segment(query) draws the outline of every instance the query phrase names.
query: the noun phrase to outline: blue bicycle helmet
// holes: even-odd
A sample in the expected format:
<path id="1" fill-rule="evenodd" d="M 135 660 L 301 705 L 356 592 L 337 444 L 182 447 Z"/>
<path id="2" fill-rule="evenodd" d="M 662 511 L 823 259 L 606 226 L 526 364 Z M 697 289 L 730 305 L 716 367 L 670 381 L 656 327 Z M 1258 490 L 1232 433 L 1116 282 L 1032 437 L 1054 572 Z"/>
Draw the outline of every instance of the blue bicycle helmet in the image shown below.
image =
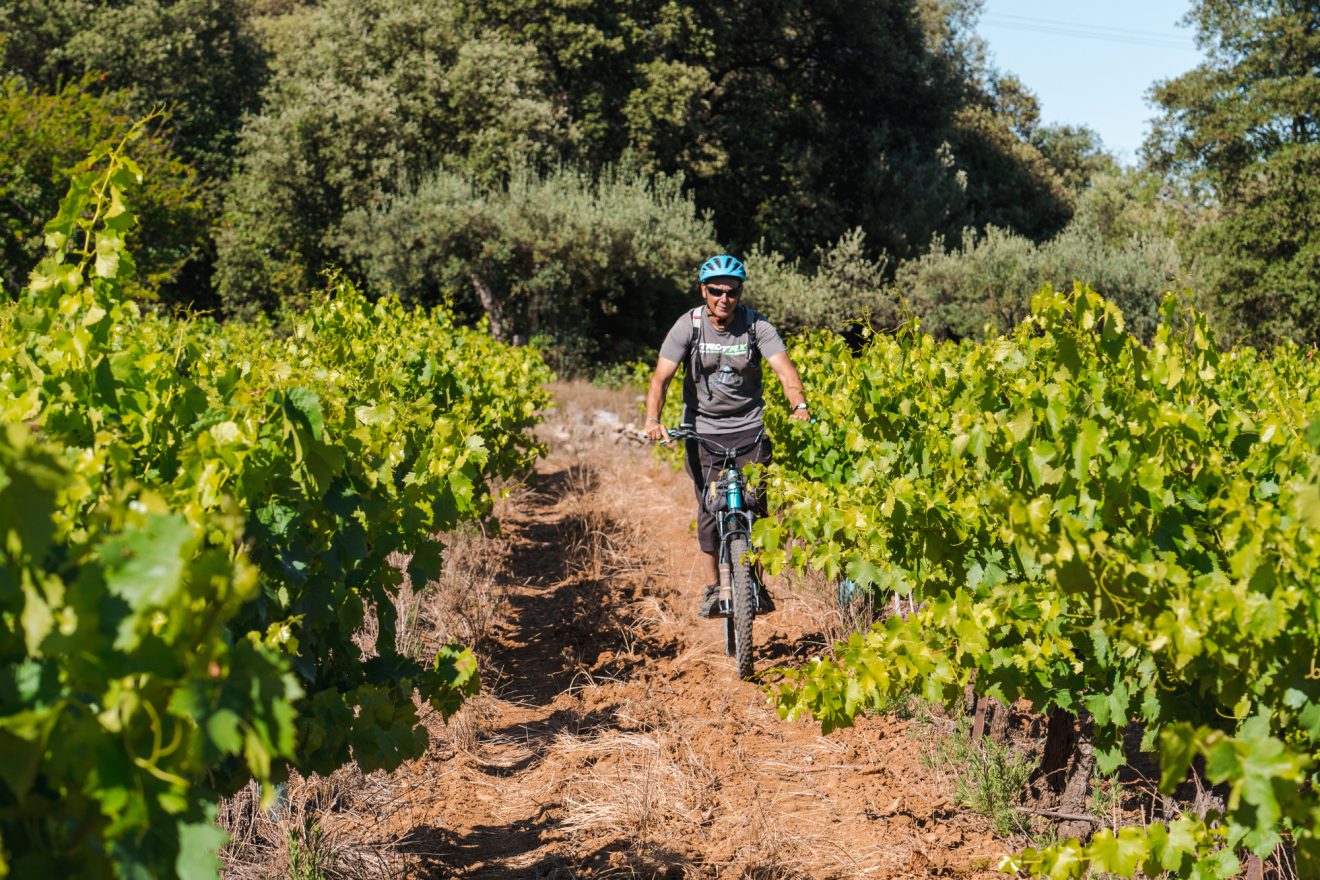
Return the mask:
<path id="1" fill-rule="evenodd" d="M 733 277 L 742 280 L 746 280 L 747 274 L 743 263 L 735 257 L 726 254 L 711 257 L 700 268 L 699 281 L 703 283 L 712 278 L 719 277 Z"/>

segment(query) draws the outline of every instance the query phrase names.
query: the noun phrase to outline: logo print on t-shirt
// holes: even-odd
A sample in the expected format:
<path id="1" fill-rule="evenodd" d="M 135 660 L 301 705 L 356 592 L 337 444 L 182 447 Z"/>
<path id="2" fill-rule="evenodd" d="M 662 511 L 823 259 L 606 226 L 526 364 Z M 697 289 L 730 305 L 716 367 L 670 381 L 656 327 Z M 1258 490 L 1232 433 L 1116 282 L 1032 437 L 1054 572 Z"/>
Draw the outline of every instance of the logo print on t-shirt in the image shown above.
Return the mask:
<path id="1" fill-rule="evenodd" d="M 728 344 L 705 342 L 700 342 L 700 350 L 702 354 L 713 354 L 730 356 L 748 353 L 749 346 L 747 342 Z"/>

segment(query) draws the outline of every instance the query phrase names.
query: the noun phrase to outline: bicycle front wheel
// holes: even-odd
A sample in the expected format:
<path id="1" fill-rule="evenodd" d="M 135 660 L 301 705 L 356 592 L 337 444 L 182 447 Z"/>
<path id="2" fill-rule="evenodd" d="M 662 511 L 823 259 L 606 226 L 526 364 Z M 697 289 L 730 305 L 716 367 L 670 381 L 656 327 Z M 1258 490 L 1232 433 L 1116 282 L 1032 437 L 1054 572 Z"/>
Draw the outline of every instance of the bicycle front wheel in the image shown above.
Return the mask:
<path id="1" fill-rule="evenodd" d="M 752 634 L 755 602 L 755 584 L 751 565 L 745 559 L 749 550 L 747 538 L 735 535 L 729 542 L 729 557 L 732 568 L 732 615 L 729 622 L 732 638 L 732 646 L 739 677 L 745 679 L 750 678 L 753 672 L 752 653 Z"/>

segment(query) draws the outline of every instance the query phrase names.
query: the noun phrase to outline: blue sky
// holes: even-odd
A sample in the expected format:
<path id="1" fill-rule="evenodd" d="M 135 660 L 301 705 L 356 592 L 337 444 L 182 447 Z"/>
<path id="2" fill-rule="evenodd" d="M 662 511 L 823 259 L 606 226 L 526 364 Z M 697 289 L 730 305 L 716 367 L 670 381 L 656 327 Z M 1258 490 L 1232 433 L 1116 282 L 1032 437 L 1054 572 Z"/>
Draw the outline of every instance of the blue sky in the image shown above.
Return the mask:
<path id="1" fill-rule="evenodd" d="M 1014 74 L 1038 97 L 1044 123 L 1085 124 L 1099 133 L 1107 149 L 1128 165 L 1134 162 L 1155 111 L 1145 98 L 1154 81 L 1175 77 L 1197 65 L 1203 57 L 1194 44 L 1194 30 L 1177 24 L 1191 7 L 1191 0 L 1109 0 L 1100 3 L 1075 0 L 985 0 L 977 31 L 989 44 L 991 65 Z"/>

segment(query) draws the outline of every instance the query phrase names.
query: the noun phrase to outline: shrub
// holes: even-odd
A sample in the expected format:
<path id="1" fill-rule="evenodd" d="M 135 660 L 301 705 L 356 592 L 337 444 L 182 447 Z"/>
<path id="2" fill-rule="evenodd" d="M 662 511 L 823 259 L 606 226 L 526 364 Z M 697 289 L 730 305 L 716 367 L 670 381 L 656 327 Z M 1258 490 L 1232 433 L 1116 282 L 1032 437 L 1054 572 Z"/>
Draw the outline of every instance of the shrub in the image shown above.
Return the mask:
<path id="1" fill-rule="evenodd" d="M 950 249 L 938 240 L 927 254 L 899 266 L 891 288 L 896 296 L 905 298 L 927 331 L 940 338 L 979 338 L 987 326 L 994 332 L 1007 331 L 1028 314 L 1032 294 L 1046 284 L 1070 290 L 1074 282 L 1082 282 L 1117 304 L 1124 314 L 1129 330 L 1147 339 L 1156 327 L 1161 296 L 1182 276 L 1180 255 L 1172 239 L 1153 233 L 1134 234 L 1111 243 L 1085 224 L 1073 223 L 1055 238 L 1038 245 L 1019 235 L 992 227 L 982 235 L 967 230 L 958 249 Z"/>
<path id="2" fill-rule="evenodd" d="M 433 302 L 447 296 L 470 315 L 485 314 L 496 338 L 538 341 L 563 372 L 577 372 L 591 363 L 651 355 L 661 335 L 682 309 L 698 264 L 716 248 L 710 216 L 699 215 L 678 178 L 648 176 L 624 167 L 609 167 L 598 176 L 565 167 L 542 176 L 527 170 L 515 171 L 507 185 L 488 187 L 452 170 L 431 174 L 404 194 L 348 214 L 338 243 L 374 289 L 394 291 L 408 301 Z"/>
<path id="3" fill-rule="evenodd" d="M 897 300 L 884 287 L 885 259 L 873 260 L 867 256 L 864 232 L 857 228 L 843 235 L 831 249 L 817 248 L 816 256 L 817 267 L 809 273 L 799 260 L 788 260 L 777 252 L 755 249 L 748 259 L 748 304 L 764 312 L 782 334 L 825 328 L 843 334 L 859 321 L 885 327 L 895 326 L 900 320 Z"/>

